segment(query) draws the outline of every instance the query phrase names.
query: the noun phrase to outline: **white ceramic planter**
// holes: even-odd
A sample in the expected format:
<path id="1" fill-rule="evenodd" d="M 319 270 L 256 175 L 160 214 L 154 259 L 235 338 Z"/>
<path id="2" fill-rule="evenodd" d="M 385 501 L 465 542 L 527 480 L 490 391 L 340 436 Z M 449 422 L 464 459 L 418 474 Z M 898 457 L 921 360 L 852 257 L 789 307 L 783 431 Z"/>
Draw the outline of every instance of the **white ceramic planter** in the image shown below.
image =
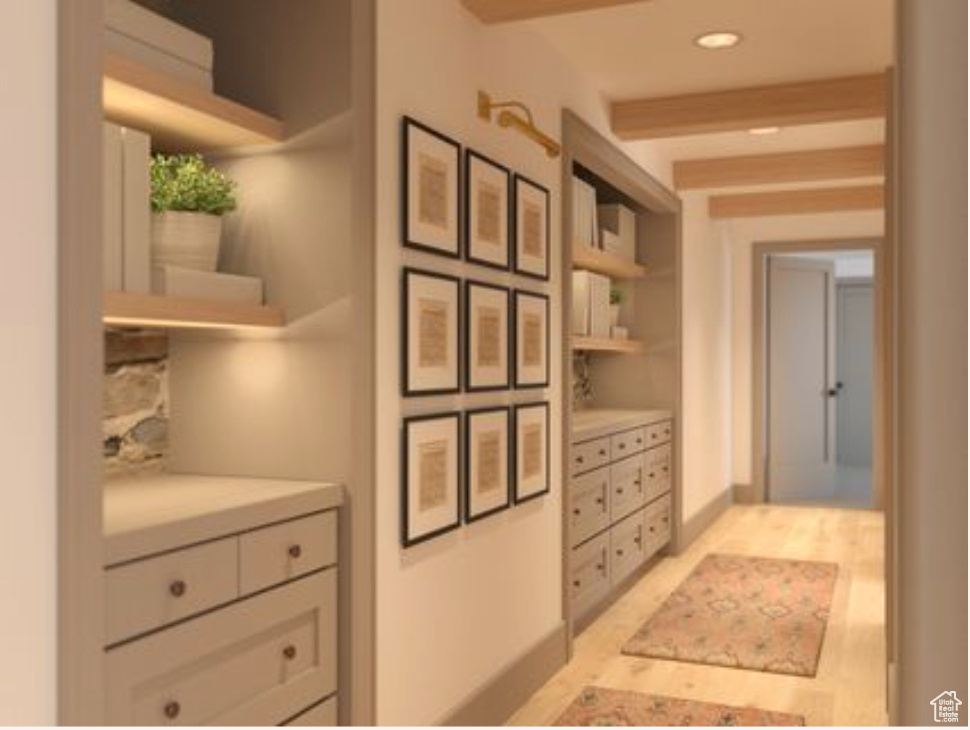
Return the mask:
<path id="1" fill-rule="evenodd" d="M 151 256 L 153 266 L 166 265 L 204 271 L 215 271 L 217 266 L 222 226 L 222 217 L 205 213 L 178 211 L 167 211 L 152 214 Z"/>

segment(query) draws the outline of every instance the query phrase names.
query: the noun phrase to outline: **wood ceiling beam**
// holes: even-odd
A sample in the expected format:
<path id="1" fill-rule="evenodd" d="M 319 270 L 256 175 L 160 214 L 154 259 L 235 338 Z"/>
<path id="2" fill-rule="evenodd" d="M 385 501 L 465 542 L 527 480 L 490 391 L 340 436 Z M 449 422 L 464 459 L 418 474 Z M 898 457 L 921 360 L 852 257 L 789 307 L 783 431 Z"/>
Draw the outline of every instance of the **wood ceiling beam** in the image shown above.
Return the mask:
<path id="1" fill-rule="evenodd" d="M 675 161 L 673 165 L 674 184 L 678 190 L 709 189 L 736 186 L 874 177 L 883 177 L 885 170 L 883 145 L 862 146 L 716 158 Z"/>
<path id="2" fill-rule="evenodd" d="M 729 218 L 808 214 L 845 211 L 882 209 L 884 205 L 884 189 L 882 185 L 860 186 L 793 190 L 711 196 L 709 200 L 709 214 L 711 218 Z"/>
<path id="3" fill-rule="evenodd" d="M 599 9 L 645 1 L 646 0 L 461 0 L 462 4 L 484 24 L 495 24 Z"/>
<path id="4" fill-rule="evenodd" d="M 623 140 L 634 140 L 744 130 L 758 127 L 799 125 L 880 117 L 885 115 L 888 88 L 885 73 L 873 74 L 655 98 L 616 102 L 612 106 L 612 130 Z"/>

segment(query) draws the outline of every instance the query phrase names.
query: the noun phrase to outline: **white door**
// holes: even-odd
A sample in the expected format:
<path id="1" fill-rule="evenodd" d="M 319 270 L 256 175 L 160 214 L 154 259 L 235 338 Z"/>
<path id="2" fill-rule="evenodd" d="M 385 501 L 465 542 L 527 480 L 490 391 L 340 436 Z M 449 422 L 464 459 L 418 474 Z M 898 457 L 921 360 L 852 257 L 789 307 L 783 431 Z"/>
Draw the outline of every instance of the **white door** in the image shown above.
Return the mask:
<path id="1" fill-rule="evenodd" d="M 870 467 L 872 462 L 872 383 L 873 313 L 872 285 L 867 283 L 848 283 L 837 285 L 837 381 L 838 396 L 836 404 L 837 416 L 837 464 L 853 467 Z"/>
<path id="2" fill-rule="evenodd" d="M 768 257 L 767 352 L 767 483 L 769 499 L 777 502 L 829 500 L 834 494 L 835 444 L 834 381 L 834 263 L 790 257 Z"/>

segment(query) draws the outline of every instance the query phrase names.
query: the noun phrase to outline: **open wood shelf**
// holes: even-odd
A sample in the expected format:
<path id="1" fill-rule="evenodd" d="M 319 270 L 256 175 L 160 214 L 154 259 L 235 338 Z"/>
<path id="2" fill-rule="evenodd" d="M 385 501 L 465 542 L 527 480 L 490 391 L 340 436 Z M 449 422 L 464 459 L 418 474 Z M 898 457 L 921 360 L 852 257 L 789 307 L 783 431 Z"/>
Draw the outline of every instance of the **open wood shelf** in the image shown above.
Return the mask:
<path id="1" fill-rule="evenodd" d="M 281 307 L 265 305 L 251 305 L 191 298 L 170 297 L 134 292 L 109 291 L 103 294 L 103 321 L 106 325 L 179 328 L 201 328 L 224 329 L 257 327 L 276 328 L 285 326 L 285 312 Z"/>
<path id="2" fill-rule="evenodd" d="M 281 121 L 171 76 L 155 71 L 128 59 L 109 53 L 105 58 L 103 76 L 103 103 L 105 117 L 111 121 L 145 131 L 152 136 L 154 145 L 166 151 L 205 151 L 223 148 L 271 144 L 284 141 L 284 129 Z"/>
<path id="3" fill-rule="evenodd" d="M 606 275 L 616 279 L 636 279 L 645 277 L 648 272 L 647 268 L 635 262 L 608 252 L 596 249 L 580 244 L 573 244 L 573 268 L 587 270 Z"/>
<path id="4" fill-rule="evenodd" d="M 634 354 L 643 352 L 645 346 L 641 341 L 626 339 L 596 338 L 588 337 L 574 337 L 572 343 L 573 351 L 606 352 L 628 354 Z"/>

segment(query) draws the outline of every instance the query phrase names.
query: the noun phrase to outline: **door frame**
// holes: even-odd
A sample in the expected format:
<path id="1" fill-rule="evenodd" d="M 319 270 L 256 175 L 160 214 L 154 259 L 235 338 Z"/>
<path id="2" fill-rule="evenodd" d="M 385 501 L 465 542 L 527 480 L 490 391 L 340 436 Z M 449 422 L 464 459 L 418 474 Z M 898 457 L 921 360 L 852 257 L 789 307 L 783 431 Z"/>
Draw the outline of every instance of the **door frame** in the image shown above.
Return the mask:
<path id="1" fill-rule="evenodd" d="M 836 300 L 836 342 L 838 343 L 841 324 L 840 314 L 841 310 L 841 303 L 840 298 L 847 289 L 854 288 L 864 288 L 868 289 L 872 300 L 871 304 L 874 313 L 876 305 L 874 282 L 874 277 L 846 277 L 840 280 L 837 280 L 835 286 L 836 290 L 835 294 Z M 838 413 L 839 407 L 837 402 L 836 407 L 836 422 L 838 422 Z M 838 374 L 839 367 L 837 358 L 836 367 L 836 373 Z M 836 447 L 836 454 L 838 455 L 839 447 L 837 440 Z M 870 466 L 871 468 L 872 455 L 870 450 Z M 875 428 L 871 424 L 871 431 L 874 432 Z M 838 438 L 839 431 L 837 427 L 836 438 Z M 872 492 L 872 488 L 870 483 L 870 495 Z M 838 359 L 838 344 L 836 356 Z M 874 351 L 872 354 L 874 360 Z"/>
<path id="2" fill-rule="evenodd" d="M 885 410 L 879 406 L 886 395 L 885 384 L 890 354 L 882 330 L 888 314 L 881 304 L 884 284 L 882 273 L 884 250 L 884 238 L 845 238 L 755 242 L 752 246 L 752 416 L 752 489 L 748 501 L 755 503 L 768 502 L 765 462 L 767 456 L 766 413 L 767 332 L 766 327 L 766 256 L 773 254 L 790 254 L 848 250 L 871 250 L 874 256 L 873 291 L 875 299 L 873 330 L 873 385 L 872 442 L 873 448 L 872 509 L 884 509 L 886 489 L 883 476 L 885 472 L 877 468 L 887 457 L 881 438 Z"/>

